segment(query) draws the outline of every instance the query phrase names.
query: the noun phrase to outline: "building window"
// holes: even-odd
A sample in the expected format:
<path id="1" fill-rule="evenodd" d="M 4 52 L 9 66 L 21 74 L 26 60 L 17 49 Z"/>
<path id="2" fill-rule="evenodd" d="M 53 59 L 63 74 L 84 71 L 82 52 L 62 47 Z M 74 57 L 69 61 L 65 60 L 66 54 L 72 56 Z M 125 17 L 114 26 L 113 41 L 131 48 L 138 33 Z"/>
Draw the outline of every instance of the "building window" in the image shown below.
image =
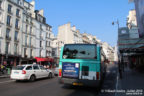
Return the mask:
<path id="1" fill-rule="evenodd" d="M 12 26 L 10 25 L 11 23 L 11 16 L 8 15 L 7 18 L 7 25 Z"/>
<path id="2" fill-rule="evenodd" d="M 8 12 L 11 13 L 12 13 L 11 10 L 12 10 L 12 6 L 10 5 L 8 5 Z"/>
<path id="3" fill-rule="evenodd" d="M 28 30 L 28 25 L 26 25 L 26 34 Z"/>
<path id="4" fill-rule="evenodd" d="M 2 37 L 2 28 L 0 26 L 0 37 Z"/>
<path id="5" fill-rule="evenodd" d="M 10 35 L 10 29 L 7 28 L 6 31 L 6 38 L 10 38 L 9 33 Z"/>
<path id="6" fill-rule="evenodd" d="M 42 47 L 42 41 L 40 41 L 40 47 Z"/>
<path id="7" fill-rule="evenodd" d="M 27 49 L 25 47 L 24 49 L 24 57 L 27 57 L 27 53 L 26 55 L 27 52 Z"/>
<path id="8" fill-rule="evenodd" d="M 0 54 L 1 52 L 1 39 L 0 41 Z"/>
<path id="9" fill-rule="evenodd" d="M 49 40 L 49 47 L 51 43 L 50 42 Z"/>
<path id="10" fill-rule="evenodd" d="M 30 57 L 34 56 L 33 55 L 32 52 L 33 54 L 33 50 L 31 48 L 30 53 Z"/>
<path id="11" fill-rule="evenodd" d="M 15 39 L 17 42 L 18 38 L 18 31 L 15 31 Z"/>
<path id="12" fill-rule="evenodd" d="M 18 54 L 18 44 L 14 44 L 14 54 Z"/>
<path id="13" fill-rule="evenodd" d="M 48 42 L 49 41 L 46 41 L 46 48 L 48 45 L 47 46 Z"/>
<path id="14" fill-rule="evenodd" d="M 15 28 L 17 28 L 18 30 L 19 21 L 20 20 L 16 19 Z"/>
<path id="15" fill-rule="evenodd" d="M 42 30 L 42 25 L 40 25 L 40 29 Z"/>
<path id="16" fill-rule="evenodd" d="M 40 50 L 40 57 L 42 57 L 42 50 Z"/>
<path id="17" fill-rule="evenodd" d="M 20 10 L 18 8 L 16 11 L 16 16 L 20 16 Z"/>
<path id="18" fill-rule="evenodd" d="M 32 37 L 30 37 L 29 44 L 31 46 Z"/>
<path id="19" fill-rule="evenodd" d="M 2 7 L 2 1 L 0 1 L 0 10 Z"/>
<path id="20" fill-rule="evenodd" d="M 32 34 L 32 27 L 30 27 L 30 34 Z"/>
<path id="21" fill-rule="evenodd" d="M 55 51 L 52 51 L 52 56 L 55 56 Z"/>
<path id="22" fill-rule="evenodd" d="M 6 42 L 6 51 L 5 49 L 6 53 L 7 55 L 9 51 L 9 42 Z"/>
<path id="23" fill-rule="evenodd" d="M 25 46 L 27 46 L 27 40 L 28 36 L 26 34 L 25 36 Z"/>

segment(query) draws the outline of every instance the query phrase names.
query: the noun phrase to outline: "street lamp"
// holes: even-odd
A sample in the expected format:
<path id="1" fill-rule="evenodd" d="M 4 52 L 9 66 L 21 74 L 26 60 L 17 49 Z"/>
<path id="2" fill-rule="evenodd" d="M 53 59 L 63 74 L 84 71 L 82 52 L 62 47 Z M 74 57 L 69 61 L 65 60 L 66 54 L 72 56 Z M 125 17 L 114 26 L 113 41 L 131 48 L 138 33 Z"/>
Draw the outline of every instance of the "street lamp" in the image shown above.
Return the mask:
<path id="1" fill-rule="evenodd" d="M 118 18 L 116 22 L 113 21 L 112 24 L 113 25 L 117 24 L 118 26 L 118 30 L 120 28 L 119 25 L 119 21 Z"/>
<path id="2" fill-rule="evenodd" d="M 120 52 L 119 54 L 118 67 L 121 80 L 122 78 L 122 71 L 124 71 L 124 65 L 123 62 L 124 64 L 123 59 L 123 53 L 121 54 Z M 117 24 L 118 26 L 118 33 L 119 31 L 119 27 L 120 29 L 119 22 L 119 21 L 118 18 L 116 22 L 113 21 L 112 24 L 113 25 Z M 120 59 L 120 57 L 121 57 L 121 58 Z"/>

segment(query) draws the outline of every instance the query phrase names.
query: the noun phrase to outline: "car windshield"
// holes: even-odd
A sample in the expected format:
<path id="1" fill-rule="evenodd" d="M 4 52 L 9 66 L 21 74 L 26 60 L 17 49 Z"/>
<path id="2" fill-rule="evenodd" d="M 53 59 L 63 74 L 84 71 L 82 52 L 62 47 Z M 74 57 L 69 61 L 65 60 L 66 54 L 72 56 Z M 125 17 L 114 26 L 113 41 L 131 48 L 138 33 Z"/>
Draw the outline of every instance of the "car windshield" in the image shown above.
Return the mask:
<path id="1" fill-rule="evenodd" d="M 25 66 L 17 66 L 15 67 L 11 68 L 14 70 L 23 70 Z"/>
<path id="2" fill-rule="evenodd" d="M 65 45 L 63 53 L 63 58 L 66 59 L 96 59 L 97 58 L 96 51 L 96 45 L 94 44 L 67 44 L 69 45 Z"/>

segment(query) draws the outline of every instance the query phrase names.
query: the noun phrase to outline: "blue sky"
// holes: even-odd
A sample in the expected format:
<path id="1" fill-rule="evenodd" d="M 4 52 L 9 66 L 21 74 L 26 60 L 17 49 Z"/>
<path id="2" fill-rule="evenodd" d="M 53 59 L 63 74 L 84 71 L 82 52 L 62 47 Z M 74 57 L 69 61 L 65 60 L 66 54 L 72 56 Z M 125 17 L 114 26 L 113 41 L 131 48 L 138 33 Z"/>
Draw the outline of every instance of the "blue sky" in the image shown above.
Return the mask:
<path id="1" fill-rule="evenodd" d="M 116 45 L 117 41 L 117 25 L 112 26 L 112 21 L 117 21 L 118 18 L 119 20 L 120 26 L 126 26 L 126 18 L 128 15 L 129 10 L 134 9 L 134 5 L 133 3 L 131 4 L 128 3 L 128 0 L 35 0 L 36 2 L 36 9 L 44 9 L 44 14 L 47 19 L 47 23 L 53 27 L 53 31 L 55 35 L 57 34 L 59 25 L 62 25 L 68 22 L 71 22 L 71 24 L 76 26 L 80 31 L 82 33 L 86 32 L 93 35 L 97 36 L 97 38 L 98 38 L 104 42 L 109 42 L 107 43 L 113 46 Z M 26 1 L 30 1 L 32 0 L 28 0 Z"/>

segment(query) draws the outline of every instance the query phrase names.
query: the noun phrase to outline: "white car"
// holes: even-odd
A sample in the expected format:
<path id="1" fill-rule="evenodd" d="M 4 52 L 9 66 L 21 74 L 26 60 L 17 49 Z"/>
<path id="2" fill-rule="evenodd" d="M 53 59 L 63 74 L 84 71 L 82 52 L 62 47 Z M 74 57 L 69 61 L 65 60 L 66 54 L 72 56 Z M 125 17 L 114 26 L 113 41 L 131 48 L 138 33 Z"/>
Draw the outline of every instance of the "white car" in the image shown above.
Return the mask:
<path id="1" fill-rule="evenodd" d="M 36 79 L 48 77 L 48 78 L 52 78 L 54 75 L 54 74 L 51 70 L 47 69 L 45 69 L 42 65 L 34 64 L 29 64 L 25 65 L 19 65 L 13 68 L 11 72 L 10 78 L 14 80 L 18 80 L 16 81 L 21 80 L 26 80 L 35 81 Z"/>

